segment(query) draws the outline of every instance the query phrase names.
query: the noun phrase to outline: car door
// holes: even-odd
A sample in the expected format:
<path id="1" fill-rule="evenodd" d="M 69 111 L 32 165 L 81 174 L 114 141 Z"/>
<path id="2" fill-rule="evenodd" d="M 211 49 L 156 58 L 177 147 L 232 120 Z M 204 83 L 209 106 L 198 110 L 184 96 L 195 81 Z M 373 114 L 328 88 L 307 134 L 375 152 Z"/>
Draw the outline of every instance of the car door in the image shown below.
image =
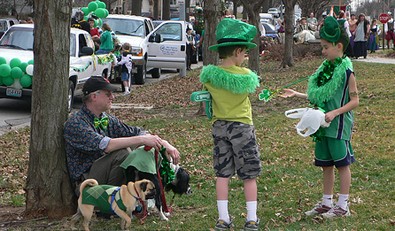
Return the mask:
<path id="1" fill-rule="evenodd" d="M 173 68 L 181 70 L 181 75 L 185 74 L 186 68 L 186 27 L 185 22 L 181 21 L 167 21 L 157 27 L 146 37 L 148 48 L 147 67 L 160 68 Z M 155 42 L 155 37 L 158 38 L 160 34 L 161 39 L 160 41 L 156 40 Z"/>

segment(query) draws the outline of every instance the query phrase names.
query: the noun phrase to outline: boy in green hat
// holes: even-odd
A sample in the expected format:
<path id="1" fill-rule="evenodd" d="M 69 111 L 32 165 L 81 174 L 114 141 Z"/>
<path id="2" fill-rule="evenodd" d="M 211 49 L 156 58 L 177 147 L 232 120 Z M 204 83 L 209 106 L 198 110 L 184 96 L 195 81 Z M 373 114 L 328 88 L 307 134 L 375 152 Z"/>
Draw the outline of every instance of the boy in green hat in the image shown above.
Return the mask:
<path id="1" fill-rule="evenodd" d="M 228 212 L 228 190 L 230 178 L 237 172 L 238 177 L 243 180 L 247 211 L 247 217 L 244 230 L 258 230 L 259 220 L 256 213 L 257 209 L 257 187 L 256 178 L 261 172 L 261 166 L 258 147 L 255 134 L 255 129 L 253 125 L 251 104 L 248 95 L 254 92 L 259 85 L 258 76 L 249 69 L 241 67 L 243 61 L 247 50 L 256 47 L 256 44 L 252 42 L 257 33 L 256 27 L 235 19 L 225 18 L 217 25 L 216 34 L 217 44 L 209 47 L 210 50 L 217 51 L 222 62 L 219 66 L 210 65 L 203 67 L 200 77 L 200 80 L 206 89 L 210 92 L 212 99 L 213 122 L 212 133 L 214 141 L 213 158 L 213 164 L 216 176 L 216 183 L 217 205 L 219 217 L 215 227 L 216 230 L 224 230 L 229 229 L 233 226 L 231 218 Z"/>
<path id="2" fill-rule="evenodd" d="M 323 27 L 320 30 L 322 53 L 326 59 L 317 70 L 309 79 L 307 95 L 290 89 L 284 89 L 283 97 L 294 97 L 307 98 L 314 107 L 319 107 L 325 111 L 325 121 L 331 125 L 326 128 L 320 128 L 319 134 L 323 134 L 316 138 L 315 157 L 315 165 L 323 168 L 323 193 L 322 202 L 319 203 L 311 210 L 304 213 L 309 216 L 320 215 L 326 218 L 351 216 L 348 203 L 351 180 L 351 175 L 350 166 L 355 160 L 350 142 L 354 120 L 352 110 L 358 106 L 359 102 L 356 80 L 353 71 L 353 67 L 349 58 L 343 54 L 349 42 L 349 38 L 347 34 L 334 17 L 329 16 L 325 19 Z M 335 206 L 332 201 L 334 182 L 335 178 L 334 171 L 334 165 L 338 170 L 340 181 L 340 191 L 338 200 Z"/>

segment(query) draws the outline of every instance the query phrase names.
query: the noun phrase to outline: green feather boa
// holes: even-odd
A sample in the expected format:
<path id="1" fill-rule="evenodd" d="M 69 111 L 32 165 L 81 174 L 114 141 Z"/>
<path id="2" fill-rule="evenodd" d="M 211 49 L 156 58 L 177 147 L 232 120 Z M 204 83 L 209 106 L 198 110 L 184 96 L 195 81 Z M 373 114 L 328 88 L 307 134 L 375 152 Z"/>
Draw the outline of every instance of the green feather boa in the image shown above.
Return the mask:
<path id="1" fill-rule="evenodd" d="M 325 66 L 324 63 L 330 61 L 324 61 L 313 75 L 310 76 L 309 80 L 307 93 L 309 101 L 313 104 L 317 106 L 322 107 L 325 102 L 332 98 L 334 94 L 336 89 L 341 85 L 344 79 L 347 68 L 353 71 L 353 66 L 351 60 L 347 57 L 345 57 L 340 64 L 336 66 L 333 72 L 331 79 L 321 86 L 319 86 L 319 77 L 321 72 L 323 72 Z"/>
<path id="2" fill-rule="evenodd" d="M 200 77 L 200 81 L 203 83 L 211 83 L 214 87 L 219 88 L 225 89 L 233 93 L 238 94 L 253 93 L 259 85 L 259 79 L 256 73 L 251 71 L 246 74 L 235 74 L 228 72 L 221 68 L 217 66 L 212 65 L 208 65 L 203 68 Z"/>

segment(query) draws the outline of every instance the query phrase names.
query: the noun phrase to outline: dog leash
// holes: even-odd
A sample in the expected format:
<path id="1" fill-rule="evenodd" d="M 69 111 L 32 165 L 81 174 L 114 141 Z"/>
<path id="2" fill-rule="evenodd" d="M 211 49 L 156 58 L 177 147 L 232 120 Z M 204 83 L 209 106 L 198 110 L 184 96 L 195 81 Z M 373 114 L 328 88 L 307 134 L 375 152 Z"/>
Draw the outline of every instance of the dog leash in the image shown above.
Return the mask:
<path id="1" fill-rule="evenodd" d="M 142 207 L 142 210 L 140 211 L 136 211 L 136 210 L 131 213 L 138 218 L 139 218 L 140 222 L 140 224 L 144 224 L 146 217 L 147 219 L 148 214 L 147 207 L 146 203 L 142 200 L 134 184 L 134 189 L 137 195 L 137 197 L 132 194 L 128 189 L 128 192 L 137 200 L 138 200 Z"/>
<path id="2" fill-rule="evenodd" d="M 155 152 L 155 160 L 157 168 L 157 176 L 159 183 L 161 193 L 162 207 L 164 212 L 169 213 L 171 212 L 171 208 L 168 207 L 166 202 L 166 198 L 164 192 L 164 188 L 162 183 L 162 179 L 160 175 L 160 169 L 159 171 L 160 166 L 159 161 L 159 153 L 156 149 Z M 152 147 L 146 146 L 144 148 L 145 151 L 148 151 L 152 149 Z"/>

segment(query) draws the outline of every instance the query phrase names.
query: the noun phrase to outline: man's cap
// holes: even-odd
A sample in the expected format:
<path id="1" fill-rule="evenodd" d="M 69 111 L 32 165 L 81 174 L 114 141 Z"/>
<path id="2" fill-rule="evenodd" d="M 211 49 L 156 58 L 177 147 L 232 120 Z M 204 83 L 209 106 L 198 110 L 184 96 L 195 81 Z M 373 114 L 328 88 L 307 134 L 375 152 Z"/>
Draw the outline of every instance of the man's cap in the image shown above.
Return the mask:
<path id="1" fill-rule="evenodd" d="M 329 42 L 334 43 L 338 42 L 341 36 L 341 29 L 337 19 L 332 16 L 329 16 L 325 18 L 323 26 L 320 30 L 319 34 L 321 38 Z"/>
<path id="2" fill-rule="evenodd" d="M 100 90 L 105 90 L 114 91 L 118 88 L 114 85 L 110 84 L 110 82 L 106 79 L 101 76 L 92 76 L 85 82 L 82 89 L 83 93 L 85 96 L 93 92 Z"/>
<path id="3" fill-rule="evenodd" d="M 252 42 L 257 33 L 257 28 L 254 26 L 236 19 L 228 18 L 224 18 L 219 23 L 216 28 L 216 36 L 217 44 L 209 47 L 210 50 L 214 51 L 218 51 L 218 47 L 233 46 L 239 45 L 241 46 L 245 46 L 249 49 L 254 48 L 258 45 Z"/>

